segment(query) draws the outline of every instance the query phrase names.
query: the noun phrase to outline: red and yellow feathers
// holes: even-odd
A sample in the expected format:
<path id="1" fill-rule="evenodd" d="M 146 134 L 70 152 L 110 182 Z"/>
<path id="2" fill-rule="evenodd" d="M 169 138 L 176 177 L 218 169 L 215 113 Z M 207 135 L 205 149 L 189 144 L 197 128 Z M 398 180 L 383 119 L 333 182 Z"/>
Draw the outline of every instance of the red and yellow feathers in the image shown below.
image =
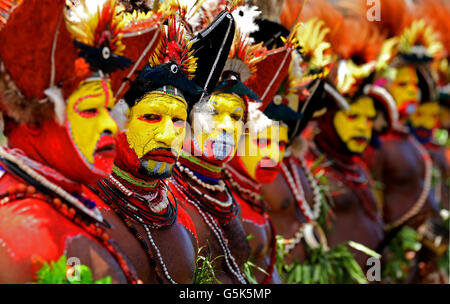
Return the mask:
<path id="1" fill-rule="evenodd" d="M 149 62 L 151 66 L 157 66 L 170 61 L 176 63 L 190 80 L 196 75 L 194 75 L 197 65 L 196 63 L 197 59 L 193 56 L 192 41 L 190 43 L 186 38 L 186 32 L 183 26 L 179 23 L 177 24 L 175 17 L 169 17 L 167 29 L 163 26 L 161 40 Z"/>
<path id="2" fill-rule="evenodd" d="M 0 31 L 2 28 L 6 23 L 9 16 L 14 9 L 18 5 L 23 1 L 21 0 L 0 0 Z"/>

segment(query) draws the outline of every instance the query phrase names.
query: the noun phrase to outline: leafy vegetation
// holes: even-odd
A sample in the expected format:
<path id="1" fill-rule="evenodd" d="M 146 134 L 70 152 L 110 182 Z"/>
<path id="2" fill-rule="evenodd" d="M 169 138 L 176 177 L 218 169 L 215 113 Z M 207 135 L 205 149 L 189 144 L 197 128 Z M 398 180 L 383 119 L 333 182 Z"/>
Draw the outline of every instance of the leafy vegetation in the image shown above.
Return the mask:
<path id="1" fill-rule="evenodd" d="M 109 276 L 96 281 L 93 280 L 92 272 L 88 266 L 84 265 L 79 265 L 71 266 L 67 265 L 67 257 L 63 255 L 56 262 L 51 260 L 50 264 L 46 262 L 37 273 L 37 280 L 34 282 L 30 282 L 33 284 L 111 284 L 111 277 Z M 80 274 L 78 276 L 74 274 Z"/>
<path id="2" fill-rule="evenodd" d="M 307 252 L 307 258 L 303 263 L 299 263 L 297 259 L 292 264 L 287 264 L 285 260 L 283 237 L 277 236 L 277 255 L 276 266 L 283 283 L 290 284 L 337 284 L 335 283 L 346 284 L 353 283 L 366 284 L 367 281 L 362 270 L 355 260 L 353 255 L 343 243 L 330 250 L 326 251 L 321 248 L 313 249 L 304 244 Z"/>
<path id="3" fill-rule="evenodd" d="M 214 267 L 214 262 L 218 259 L 224 257 L 223 255 L 218 256 L 213 259 L 210 252 L 207 256 L 203 256 L 201 253 L 205 248 L 204 246 L 199 248 L 196 261 L 196 267 L 194 275 L 194 279 L 193 284 L 221 284 L 221 282 L 217 279 L 216 274 Z"/>
<path id="4" fill-rule="evenodd" d="M 250 284 L 258 284 L 257 280 L 254 274 L 254 270 L 260 271 L 266 275 L 268 275 L 268 273 L 262 268 L 258 266 L 252 262 L 252 255 L 250 251 L 250 256 L 248 260 L 244 263 L 243 268 L 243 272 Z M 253 239 L 255 237 L 251 234 L 250 234 L 248 235 L 247 236 L 247 241 L 249 241 Z"/>
<path id="5" fill-rule="evenodd" d="M 391 241 L 387 247 L 387 259 L 382 268 L 382 272 L 383 280 L 390 283 L 401 283 L 405 281 L 408 275 L 409 270 L 411 266 L 411 260 L 407 258 L 407 252 L 417 252 L 420 250 L 421 246 L 418 233 L 412 228 L 404 226 Z"/>

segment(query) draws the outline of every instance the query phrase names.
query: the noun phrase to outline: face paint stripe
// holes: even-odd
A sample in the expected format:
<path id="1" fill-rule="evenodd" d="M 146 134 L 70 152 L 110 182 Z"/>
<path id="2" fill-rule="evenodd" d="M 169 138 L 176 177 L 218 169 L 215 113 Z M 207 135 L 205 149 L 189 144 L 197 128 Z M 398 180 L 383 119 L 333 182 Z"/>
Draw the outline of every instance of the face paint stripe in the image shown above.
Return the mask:
<path id="1" fill-rule="evenodd" d="M 77 99 L 73 107 L 76 113 L 85 118 L 90 118 L 95 116 L 98 115 L 98 111 L 97 109 L 96 113 L 87 113 L 83 112 L 78 109 L 78 104 L 83 101 L 87 99 L 93 98 L 97 98 L 102 96 L 101 92 L 100 94 L 96 94 L 84 96 Z"/>
<path id="2" fill-rule="evenodd" d="M 109 103 L 109 97 L 110 99 L 108 85 L 106 80 L 104 79 L 102 79 L 102 85 L 105 95 L 105 107 L 108 107 Z"/>

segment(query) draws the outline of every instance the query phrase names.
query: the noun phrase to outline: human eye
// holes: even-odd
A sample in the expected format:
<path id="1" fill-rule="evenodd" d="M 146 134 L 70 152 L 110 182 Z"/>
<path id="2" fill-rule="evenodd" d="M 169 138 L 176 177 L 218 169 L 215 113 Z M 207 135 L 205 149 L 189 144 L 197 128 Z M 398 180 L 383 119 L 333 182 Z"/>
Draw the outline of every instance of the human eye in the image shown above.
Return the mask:
<path id="1" fill-rule="evenodd" d="M 239 114 L 233 113 L 229 116 L 235 121 L 238 121 L 242 119 L 242 116 Z"/>
<path id="2" fill-rule="evenodd" d="M 176 127 L 179 127 L 184 128 L 185 126 L 185 120 L 184 120 L 180 118 L 173 118 L 172 121 Z"/>
<path id="3" fill-rule="evenodd" d="M 256 140 L 257 144 L 260 148 L 264 148 L 268 146 L 269 144 L 270 146 L 271 140 L 269 139 L 264 138 L 260 138 Z"/>
<path id="4" fill-rule="evenodd" d="M 139 117 L 139 119 L 143 121 L 150 122 L 148 123 L 153 123 L 161 121 L 161 115 L 157 114 L 145 114 Z"/>
<path id="5" fill-rule="evenodd" d="M 349 120 L 353 120 L 359 117 L 358 116 L 357 114 L 348 114 L 347 117 Z"/>

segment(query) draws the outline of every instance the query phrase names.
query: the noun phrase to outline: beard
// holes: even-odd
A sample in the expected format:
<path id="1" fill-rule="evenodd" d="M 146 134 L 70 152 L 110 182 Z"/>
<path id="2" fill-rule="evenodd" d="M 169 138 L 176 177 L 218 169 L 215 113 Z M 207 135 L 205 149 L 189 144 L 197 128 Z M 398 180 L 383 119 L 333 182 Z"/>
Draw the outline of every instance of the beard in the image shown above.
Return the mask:
<path id="1" fill-rule="evenodd" d="M 163 162 L 157 162 L 152 160 L 146 159 L 140 159 L 140 164 L 139 173 L 150 178 L 155 179 L 163 179 L 168 178 L 172 175 L 173 164 L 171 164 Z"/>
<path id="2" fill-rule="evenodd" d="M 414 127 L 410 124 L 408 125 L 411 131 L 411 132 L 418 141 L 423 144 L 424 143 L 426 143 L 430 141 L 432 136 L 432 131 L 433 130 L 422 127 Z"/>

